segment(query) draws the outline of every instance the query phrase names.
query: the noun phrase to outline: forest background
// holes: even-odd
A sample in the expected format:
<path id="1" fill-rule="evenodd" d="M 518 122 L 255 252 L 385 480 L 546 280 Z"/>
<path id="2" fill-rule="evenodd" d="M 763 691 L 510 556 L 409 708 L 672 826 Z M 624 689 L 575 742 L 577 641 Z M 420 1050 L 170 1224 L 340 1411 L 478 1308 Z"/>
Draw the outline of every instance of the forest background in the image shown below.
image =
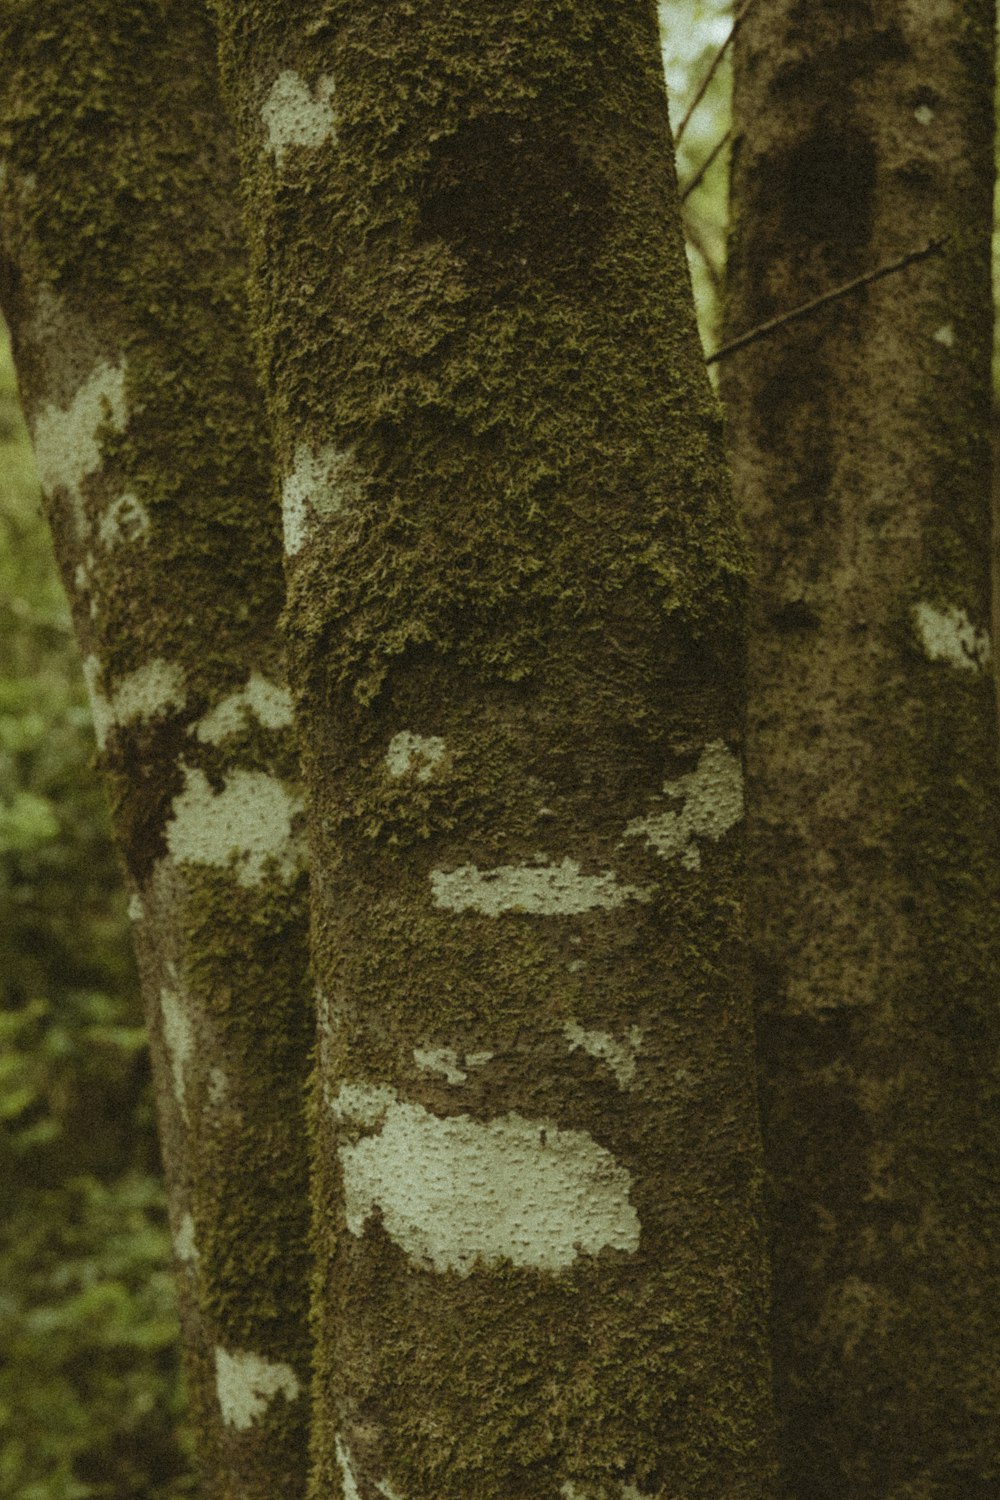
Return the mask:
<path id="1" fill-rule="evenodd" d="M 112 846 L 104 797 L 93 767 L 93 731 L 66 603 L 58 580 L 5 333 L 0 327 L 0 1500 L 173 1500 L 195 1493 L 179 1366 L 171 1252 L 159 1166 L 146 1040 L 119 868 Z M 727 154 L 723 148 L 685 200 L 689 258 L 705 351 L 717 346 L 727 220 Z M 661 5 L 665 66 L 675 132 L 732 23 L 726 0 L 670 0 Z M 730 77 L 723 63 L 684 129 L 677 154 L 680 182 L 691 185 L 728 131 Z"/>

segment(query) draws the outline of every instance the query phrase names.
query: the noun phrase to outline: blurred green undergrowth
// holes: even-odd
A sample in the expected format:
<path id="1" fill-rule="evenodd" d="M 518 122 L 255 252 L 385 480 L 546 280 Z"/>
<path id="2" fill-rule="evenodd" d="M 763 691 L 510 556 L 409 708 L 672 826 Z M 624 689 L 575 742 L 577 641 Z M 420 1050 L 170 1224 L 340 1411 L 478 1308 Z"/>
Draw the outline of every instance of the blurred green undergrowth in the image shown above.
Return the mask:
<path id="1" fill-rule="evenodd" d="M 68 615 L 39 508 L 33 460 L 18 404 L 6 334 L 0 335 L 0 1497 L 4 1500 L 175 1500 L 192 1493 L 178 1373 L 177 1324 L 163 1194 L 160 1182 L 146 1045 L 118 867 L 110 841 L 105 798 L 93 772 L 93 737 Z"/>

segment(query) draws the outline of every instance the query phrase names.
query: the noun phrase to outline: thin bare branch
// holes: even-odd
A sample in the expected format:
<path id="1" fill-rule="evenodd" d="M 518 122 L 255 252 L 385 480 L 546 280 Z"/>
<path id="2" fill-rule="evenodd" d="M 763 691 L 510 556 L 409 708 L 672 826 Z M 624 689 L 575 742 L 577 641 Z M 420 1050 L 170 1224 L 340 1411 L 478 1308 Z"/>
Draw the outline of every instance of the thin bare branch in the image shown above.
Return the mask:
<path id="1" fill-rule="evenodd" d="M 694 112 L 704 96 L 738 29 L 757 0 L 745 0 L 736 14 L 730 31 L 713 58 L 686 111 L 675 133 L 674 144 L 677 149 Z"/>
<path id="2" fill-rule="evenodd" d="M 931 240 L 924 246 L 833 289 L 812 300 L 755 327 L 720 347 L 706 357 L 706 364 L 717 362 L 749 344 L 768 335 L 784 325 L 809 314 L 828 303 L 864 286 L 896 272 L 909 265 L 941 251 L 947 241 L 947 236 Z"/>
<path id="3" fill-rule="evenodd" d="M 685 239 L 702 261 L 716 294 L 721 291 L 723 279 L 723 270 L 715 262 L 702 236 L 691 223 L 687 222 L 684 229 Z"/>
<path id="4" fill-rule="evenodd" d="M 683 187 L 680 194 L 681 202 L 685 202 L 690 195 L 701 183 L 720 153 L 731 139 L 732 135 L 732 127 L 731 126 L 718 141 L 693 175 Z"/>

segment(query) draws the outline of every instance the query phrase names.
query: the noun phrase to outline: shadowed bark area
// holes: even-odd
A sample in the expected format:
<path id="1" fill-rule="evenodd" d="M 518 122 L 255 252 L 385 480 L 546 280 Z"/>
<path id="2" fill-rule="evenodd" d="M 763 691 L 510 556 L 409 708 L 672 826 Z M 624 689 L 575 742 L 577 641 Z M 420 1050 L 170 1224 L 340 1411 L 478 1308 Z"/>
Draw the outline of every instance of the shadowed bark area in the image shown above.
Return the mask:
<path id="1" fill-rule="evenodd" d="M 298 829 L 301 801 L 277 621 L 283 598 L 279 517 L 248 337 L 233 152 L 218 101 L 213 36 L 200 4 L 16 3 L 0 8 L 0 117 L 2 294 L 45 499 L 83 656 L 99 747 L 125 863 L 150 1032 L 191 1398 L 206 1498 L 236 1500 L 304 1495 L 309 1367 L 306 1146 L 302 1106 L 314 1017 L 307 976 L 306 883 Z"/>
<path id="2" fill-rule="evenodd" d="M 721 366 L 737 494 L 747 518 L 759 578 L 750 636 L 747 762 L 751 921 L 774 1277 L 773 1356 L 782 1435 L 783 1494 L 804 1500 L 986 1500 L 1000 1484 L 997 1408 L 998 1331 L 992 1308 L 1000 1263 L 998 810 L 989 592 L 990 394 L 993 10 L 988 0 L 916 6 L 781 2 L 756 9 L 736 37 L 733 205 L 727 338 L 942 235 L 946 251 L 848 296 L 728 358 Z"/>
<path id="3" fill-rule="evenodd" d="M 683 249 L 655 18 L 650 4 L 556 0 L 547 5 L 335 2 L 327 5 L 220 3 L 224 77 L 238 115 L 253 267 L 255 328 L 272 408 L 283 494 L 293 683 L 311 812 L 312 942 L 320 995 L 318 1071 L 313 1103 L 316 1357 L 312 1494 L 377 1500 L 748 1500 L 769 1494 L 770 1424 L 758 1210 L 759 1164 L 742 918 L 740 746 L 745 563 L 731 512 L 717 407 L 705 377 Z"/>

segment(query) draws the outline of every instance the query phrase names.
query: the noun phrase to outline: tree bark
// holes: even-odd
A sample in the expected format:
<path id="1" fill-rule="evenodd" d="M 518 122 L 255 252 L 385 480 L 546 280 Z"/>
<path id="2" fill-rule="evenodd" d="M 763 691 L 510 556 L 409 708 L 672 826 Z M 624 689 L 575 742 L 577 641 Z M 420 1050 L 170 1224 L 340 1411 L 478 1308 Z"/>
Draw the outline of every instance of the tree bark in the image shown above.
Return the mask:
<path id="1" fill-rule="evenodd" d="M 745 565 L 730 507 L 717 406 L 705 379 L 684 255 L 653 6 L 558 0 L 546 6 L 334 3 L 324 7 L 222 2 L 223 70 L 238 118 L 255 284 L 255 319 L 282 476 L 293 684 L 311 816 L 312 947 L 321 994 L 316 1088 L 314 1496 L 505 1500 L 732 1500 L 769 1494 L 768 1387 L 758 1215 L 758 1143 L 742 931 L 740 736 Z"/>
<path id="2" fill-rule="evenodd" d="M 103 768 L 128 876 L 152 1053 L 179 1283 L 190 1396 L 207 1496 L 230 1500 L 304 1494 L 307 1450 L 307 1173 L 303 1105 L 314 1020 L 307 974 L 307 910 L 297 766 L 277 623 L 283 596 L 278 509 L 272 501 L 270 455 L 249 346 L 233 149 L 217 98 L 214 36 L 200 4 L 7 2 L 2 9 L 3 301 L 57 552 L 83 654 Z"/>
<path id="3" fill-rule="evenodd" d="M 915 6 L 780 2 L 755 8 L 736 39 L 728 338 L 940 235 L 950 237 L 944 253 L 856 292 L 730 356 L 721 366 L 737 493 L 749 525 L 758 582 L 750 635 L 747 767 L 751 918 L 774 1276 L 773 1356 L 782 1435 L 783 1493 L 801 1500 L 985 1500 L 999 1484 L 995 1294 L 1000 1261 L 997 1040 L 1000 933 L 995 722 L 989 639 L 990 250 L 993 146 L 993 9 L 988 0 Z"/>

